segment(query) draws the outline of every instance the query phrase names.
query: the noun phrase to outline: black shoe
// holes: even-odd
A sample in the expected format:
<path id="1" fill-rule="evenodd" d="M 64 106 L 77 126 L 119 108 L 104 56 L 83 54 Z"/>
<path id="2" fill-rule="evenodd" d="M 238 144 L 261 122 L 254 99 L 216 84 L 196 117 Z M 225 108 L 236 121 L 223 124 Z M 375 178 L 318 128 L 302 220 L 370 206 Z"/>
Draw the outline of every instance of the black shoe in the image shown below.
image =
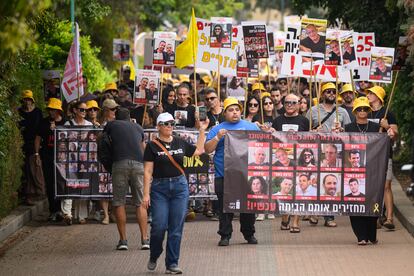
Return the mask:
<path id="1" fill-rule="evenodd" d="M 224 238 L 221 238 L 220 242 L 219 240 L 218 246 L 229 246 L 229 238 L 223 237 Z"/>
<path id="2" fill-rule="evenodd" d="M 252 236 L 248 238 L 246 238 L 247 243 L 250 244 L 258 244 L 258 240 L 253 236 Z"/>
<path id="3" fill-rule="evenodd" d="M 153 260 L 150 258 L 147 265 L 147 269 L 151 271 L 154 271 L 156 268 L 157 264 L 157 260 Z"/>
<path id="4" fill-rule="evenodd" d="M 119 242 L 116 248 L 116 250 L 128 250 L 128 247 L 127 240 L 119 240 Z"/>

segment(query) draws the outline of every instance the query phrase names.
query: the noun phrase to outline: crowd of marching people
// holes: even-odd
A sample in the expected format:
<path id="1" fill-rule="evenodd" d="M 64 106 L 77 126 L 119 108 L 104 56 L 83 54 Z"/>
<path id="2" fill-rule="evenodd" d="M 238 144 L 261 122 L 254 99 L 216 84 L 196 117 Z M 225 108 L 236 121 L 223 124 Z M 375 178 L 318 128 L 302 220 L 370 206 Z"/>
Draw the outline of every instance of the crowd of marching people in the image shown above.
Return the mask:
<path id="1" fill-rule="evenodd" d="M 106 84 L 102 91 L 87 92 L 87 79 L 84 75 L 85 94 L 76 101 L 67 104 L 56 97 L 48 99 L 45 114 L 38 108 L 32 92 L 28 89 L 22 93 L 22 106 L 18 109 L 22 119 L 20 123 L 24 143 L 23 150 L 25 157 L 23 169 L 24 177 L 20 197 L 29 205 L 41 198 L 48 198 L 51 223 L 62 221 L 69 226 L 75 221 L 84 225 L 91 217 L 106 225 L 112 220 L 117 223 L 120 238 L 117 250 L 128 250 L 125 226 L 125 195 L 130 185 L 141 235 L 142 249 L 150 249 L 149 270 L 154 270 L 163 249 L 164 233 L 168 232 L 166 250 L 166 273 L 181 274 L 178 264 L 183 226 L 188 208 L 189 195 L 187 181 L 183 174 L 183 156 L 197 156 L 205 152 L 214 155 L 215 175 L 215 192 L 219 200 L 208 203 L 200 209 L 210 216 L 217 215 L 219 220 L 218 233 L 220 237 L 219 246 L 229 246 L 231 237 L 233 214 L 223 212 L 224 158 L 224 137 L 229 130 L 240 129 L 271 132 L 288 130 L 287 125 L 297 131 L 342 132 L 385 132 L 394 141 L 398 136 L 398 128 L 393 112 L 386 113 L 386 97 L 384 88 L 369 82 L 359 82 L 355 84 L 315 83 L 310 86 L 306 78 L 270 78 L 256 79 L 244 84 L 243 79 L 233 77 L 230 81 L 223 77 L 220 81 L 220 91 L 216 91 L 217 81 L 208 75 L 192 74 L 186 81 L 180 81 L 177 75 L 164 79 L 159 103 L 151 106 L 133 104 L 134 82 L 130 80 L 130 67 L 123 66 L 121 81 Z M 54 170 L 54 129 L 59 126 L 89 126 L 102 127 L 112 140 L 114 160 L 112 167 L 113 199 L 93 201 L 76 199 L 55 199 Z M 376 236 L 377 218 L 350 216 L 351 224 L 359 245 L 378 242 Z M 392 148 L 390 154 L 384 194 L 385 215 L 377 221 L 388 229 L 394 229 L 393 218 L 393 198 L 391 189 L 392 171 Z M 240 214 L 241 231 L 248 244 L 257 244 L 255 222 L 267 219 L 275 219 L 274 215 Z M 318 224 L 318 218 L 313 216 L 304 217 L 284 215 L 279 229 L 300 234 L 300 221 L 308 221 L 312 225 Z M 199 133 L 197 143 L 193 145 L 173 134 L 174 127 L 198 129 Z M 143 131 L 147 128 L 157 128 L 159 137 L 146 145 L 143 140 Z M 298 193 L 306 194 L 313 186 L 308 176 L 304 175 Z M 207 107 L 207 119 L 201 121 L 195 104 Z M 336 227 L 335 217 L 324 216 L 324 227 Z M 300 162 L 312 163 L 311 152 L 304 152 Z M 147 212 L 151 208 L 152 230 L 147 231 Z M 260 179 L 252 181 L 252 188 L 260 190 Z M 327 155 L 325 162 L 328 167 L 330 161 Z M 235 94 L 244 96 L 234 99 Z"/>

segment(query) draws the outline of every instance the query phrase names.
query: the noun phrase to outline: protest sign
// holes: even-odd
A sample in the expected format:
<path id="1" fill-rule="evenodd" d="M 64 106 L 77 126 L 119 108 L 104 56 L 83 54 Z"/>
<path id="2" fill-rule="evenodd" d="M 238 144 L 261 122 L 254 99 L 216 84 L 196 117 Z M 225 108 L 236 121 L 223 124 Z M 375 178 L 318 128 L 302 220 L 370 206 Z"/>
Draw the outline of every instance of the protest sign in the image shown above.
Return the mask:
<path id="1" fill-rule="evenodd" d="M 113 60 L 116 61 L 128 61 L 130 57 L 130 45 L 128 40 L 118 39 L 113 39 Z"/>
<path id="2" fill-rule="evenodd" d="M 210 35 L 210 28 L 211 24 L 210 21 L 202 19 L 197 19 L 197 24 L 199 39 L 198 51 L 197 56 L 196 67 L 205 69 L 216 72 L 220 63 L 220 73 L 223 75 L 236 76 L 237 59 L 236 48 L 238 44 L 237 41 L 232 41 L 232 48 L 221 48 L 219 56 L 219 48 L 211 48 L 209 43 Z M 238 32 L 236 27 L 233 27 L 232 34 L 233 39 L 238 36 Z"/>
<path id="3" fill-rule="evenodd" d="M 407 36 L 400 36 L 399 39 L 398 45 L 396 49 L 395 58 L 392 70 L 400 70 L 404 71 L 406 68 L 408 56 L 408 51 L 409 41 Z"/>
<path id="4" fill-rule="evenodd" d="M 97 138 L 103 130 L 99 128 L 83 127 L 75 127 L 68 126 L 55 128 L 55 196 L 59 198 L 74 198 L 95 199 L 112 198 L 112 177 L 97 160 Z M 200 199 L 205 198 L 216 198 L 214 191 L 214 164 L 211 156 L 204 154 L 197 157 L 184 157 L 184 167 L 190 191 L 190 198 Z M 178 136 L 190 143 L 195 144 L 197 140 L 198 131 L 184 130 L 174 130 L 174 135 Z M 148 142 L 156 137 L 159 132 L 155 129 L 146 129 L 144 132 L 144 140 Z"/>
<path id="5" fill-rule="evenodd" d="M 342 65 L 342 59 L 340 43 L 339 39 L 341 35 L 341 31 L 336 29 L 327 29 L 326 31 L 326 35 L 325 48 L 326 46 L 325 55 L 325 64 L 328 65 Z"/>
<path id="6" fill-rule="evenodd" d="M 314 61 L 319 60 L 323 60 L 325 51 L 325 44 L 326 32 L 327 20 L 322 19 L 318 19 L 304 18 L 301 22 L 300 47 L 300 53 L 302 57 L 302 62 L 310 62 L 312 58 Z"/>
<path id="7" fill-rule="evenodd" d="M 47 101 L 51 98 L 56 98 L 61 99 L 60 82 L 61 82 L 60 75 L 60 71 L 56 70 L 44 70 L 42 73 L 43 84 L 44 96 L 44 100 Z"/>
<path id="8" fill-rule="evenodd" d="M 159 101 L 159 93 L 160 73 L 159 71 L 151 70 L 137 70 L 137 74 L 136 76 L 133 103 L 138 104 L 157 104 Z"/>
<path id="9" fill-rule="evenodd" d="M 277 132 L 272 134 L 249 131 L 231 131 L 226 134 L 225 145 L 226 149 L 225 154 L 224 205 L 224 212 L 293 214 L 298 215 L 340 215 L 381 216 L 382 209 L 385 173 L 388 161 L 388 151 L 382 150 L 389 147 L 389 139 L 386 134 L 378 133 L 338 133 L 292 132 Z M 336 149 L 335 160 L 327 156 L 327 152 L 332 149 Z M 356 150 L 361 158 L 356 161 L 351 156 Z M 258 149 L 262 153 L 261 158 L 253 162 Z M 313 156 L 313 159 L 305 158 L 306 154 Z"/>
<path id="10" fill-rule="evenodd" d="M 344 68 L 350 70 L 358 67 L 358 63 L 355 48 L 354 36 L 352 31 L 342 31 L 340 34 L 340 43 L 341 49 L 342 63 Z"/>
<path id="11" fill-rule="evenodd" d="M 394 54 L 394 48 L 376 47 L 371 47 L 371 62 L 369 80 L 375 82 L 392 83 L 392 69 Z"/>
<path id="12" fill-rule="evenodd" d="M 361 80 L 368 81 L 369 79 L 369 70 L 371 62 L 371 47 L 375 46 L 375 33 L 360 33 L 354 32 L 354 38 L 356 53 L 357 58 L 359 67 L 353 69 L 354 75 L 353 77 L 355 81 L 363 81 Z"/>
<path id="13" fill-rule="evenodd" d="M 288 26 L 287 27 L 287 31 L 285 34 L 285 39 L 284 52 L 297 54 L 299 53 L 300 35 L 301 26 L 299 25 L 290 25 Z"/>
<path id="14" fill-rule="evenodd" d="M 232 18 L 226 17 L 212 17 L 211 19 L 210 38 L 210 47 L 213 48 L 231 48 L 232 46 Z"/>
<path id="15" fill-rule="evenodd" d="M 242 22 L 244 45 L 247 60 L 248 59 L 253 59 L 268 58 L 269 56 L 267 37 L 266 30 L 266 25 L 261 23 L 253 22 Z"/>
<path id="16" fill-rule="evenodd" d="M 153 64 L 162 65 L 166 65 L 173 66 L 175 63 L 175 45 L 176 33 L 172 32 L 154 32 L 154 37 Z"/>
<path id="17" fill-rule="evenodd" d="M 297 25 L 301 26 L 301 18 L 307 18 L 307 16 L 306 15 L 302 16 L 295 15 L 292 15 L 288 16 L 284 16 L 283 20 L 284 22 L 284 31 L 287 32 L 288 30 L 288 26 Z"/>
<path id="18" fill-rule="evenodd" d="M 273 32 L 271 29 L 267 28 L 267 37 L 269 53 L 269 56 L 271 56 L 275 55 L 274 33 Z"/>

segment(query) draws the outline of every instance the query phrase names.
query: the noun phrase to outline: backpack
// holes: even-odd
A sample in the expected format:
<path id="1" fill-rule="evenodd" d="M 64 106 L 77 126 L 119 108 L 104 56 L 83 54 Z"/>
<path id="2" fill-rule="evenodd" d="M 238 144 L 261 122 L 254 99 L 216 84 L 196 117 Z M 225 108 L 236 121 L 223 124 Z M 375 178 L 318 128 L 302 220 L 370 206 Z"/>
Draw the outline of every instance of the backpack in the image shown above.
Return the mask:
<path id="1" fill-rule="evenodd" d="M 110 174 L 112 171 L 112 166 L 113 162 L 112 157 L 112 141 L 110 135 L 105 131 L 104 130 L 100 136 L 97 140 L 98 148 L 98 161 L 104 166 L 105 170 L 109 172 Z"/>

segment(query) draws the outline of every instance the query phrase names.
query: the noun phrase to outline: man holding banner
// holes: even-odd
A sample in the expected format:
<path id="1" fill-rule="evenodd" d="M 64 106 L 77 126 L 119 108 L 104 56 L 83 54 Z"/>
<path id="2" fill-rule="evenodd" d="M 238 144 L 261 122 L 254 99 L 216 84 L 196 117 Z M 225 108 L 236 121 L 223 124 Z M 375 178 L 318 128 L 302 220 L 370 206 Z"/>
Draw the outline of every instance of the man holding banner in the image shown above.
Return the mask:
<path id="1" fill-rule="evenodd" d="M 208 134 L 205 146 L 205 151 L 208 153 L 215 151 L 214 159 L 215 173 L 215 191 L 218 197 L 219 217 L 219 227 L 218 234 L 222 237 L 218 244 L 220 246 L 228 246 L 230 241 L 233 229 L 232 228 L 233 213 L 223 213 L 223 205 L 224 177 L 224 137 L 228 130 L 253 130 L 260 131 L 257 125 L 241 119 L 242 106 L 237 99 L 229 97 L 224 102 L 224 113 L 225 121 L 212 128 Z M 255 214 L 241 213 L 240 216 L 241 231 L 248 244 L 257 244 L 258 242 L 254 235 L 255 231 Z"/>

